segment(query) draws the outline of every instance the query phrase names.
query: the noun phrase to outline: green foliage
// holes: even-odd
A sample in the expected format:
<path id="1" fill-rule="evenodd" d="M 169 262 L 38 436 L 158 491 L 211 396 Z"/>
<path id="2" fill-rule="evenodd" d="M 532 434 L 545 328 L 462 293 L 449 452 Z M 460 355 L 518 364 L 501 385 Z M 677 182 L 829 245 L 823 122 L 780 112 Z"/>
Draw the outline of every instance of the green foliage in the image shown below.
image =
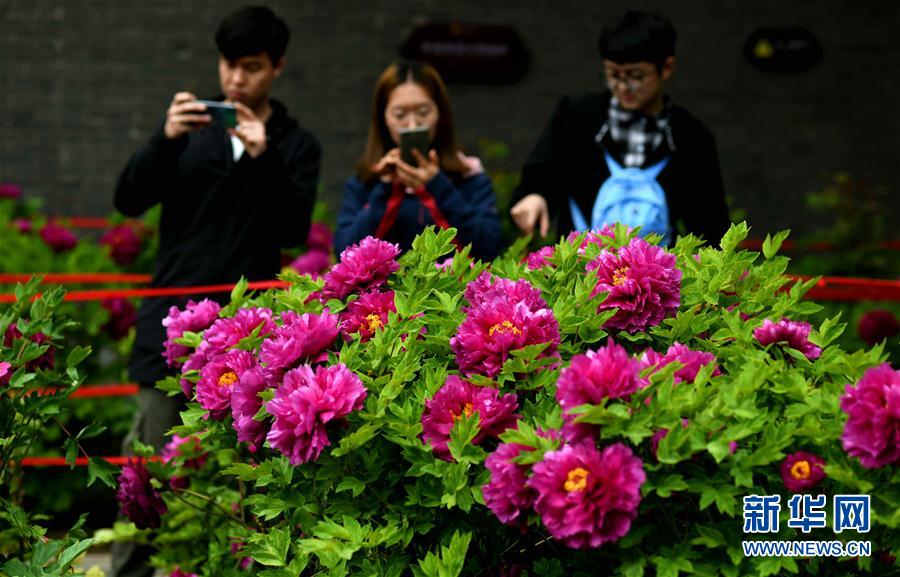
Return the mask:
<path id="1" fill-rule="evenodd" d="M 230 420 L 204 419 L 204 409 L 191 402 L 176 433 L 198 435 L 207 459 L 201 468 L 189 469 L 183 459 L 170 464 L 188 479 L 190 489 L 165 491 L 169 512 L 159 533 L 145 536 L 159 549 L 154 563 L 168 570 L 176 565 L 203 575 L 238 575 L 241 556 L 252 557 L 260 575 L 400 575 L 435 576 L 491 574 L 519 566 L 532 575 L 594 575 L 600 570 L 613 575 L 767 575 L 787 572 L 809 575 L 877 571 L 879 560 L 819 559 L 807 564 L 788 559 L 744 558 L 742 551 L 742 497 L 755 494 L 789 495 L 778 470 L 786 455 L 803 449 L 825 458 L 827 479 L 815 490 L 827 495 L 871 493 L 874 525 L 867 537 L 878 550 L 900 553 L 900 475 L 893 469 L 867 470 L 843 452 L 840 442 L 845 418 L 838 405 L 845 386 L 885 359 L 884 347 L 848 352 L 839 345 L 845 321 L 836 313 L 815 323 L 810 340 L 822 347 L 822 355 L 814 361 L 783 345 L 761 346 L 752 333 L 766 318 L 803 320 L 822 308 L 802 298 L 813 282 L 792 284 L 785 274 L 789 260 L 777 253 L 786 234 L 767 238 L 761 254 L 739 249 L 749 230 L 743 223 L 732 226 L 717 247 L 703 247 L 694 237 L 682 237 L 671 250 L 683 275 L 678 313 L 643 333 L 623 334 L 606 326 L 613 311 L 597 312 L 606 295 L 592 295 L 597 276 L 585 266 L 601 252 L 626 245 L 631 235 L 621 227 L 601 246 L 559 241 L 550 265 L 532 271 L 522 264 L 524 241 L 489 266 L 493 276 L 527 280 L 537 288 L 560 324 L 559 358 L 542 358 L 546 343 L 513 350 L 497 377 L 470 376 L 471 383 L 518 395 L 520 423 L 498 440 L 526 447 L 514 461 L 526 468 L 560 446 L 561 410 L 556 399 L 557 378 L 574 356 L 599 348 L 610 337 L 636 356 L 650 348 L 663 354 L 675 342 L 716 355 L 716 367 L 707 364 L 690 383 L 677 378 L 677 362 L 647 375 L 649 385 L 630 396 L 578 408 L 578 422 L 596 425 L 599 446 L 622 442 L 642 460 L 646 477 L 637 516 L 626 537 L 593 550 L 573 551 L 551 538 L 535 512 L 525 512 L 520 527 L 503 526 L 485 505 L 482 488 L 491 478 L 483 463 L 498 444 L 492 438 L 476 444 L 481 428 L 478 413 L 455 416 L 449 439 L 450 460 L 437 459 L 421 437 L 424 405 L 458 368 L 449 343 L 466 317 L 464 287 L 488 267 L 459 252 L 445 269 L 434 266 L 453 252 L 452 231 L 426 231 L 400 260 L 401 270 L 389 279 L 397 310 L 371 340 L 350 339 L 331 350 L 328 363 L 344 363 L 368 389 L 364 407 L 328 431 L 330 444 L 316 461 L 292 467 L 287 458 L 267 445 L 254 454 L 238 443 Z M 242 307 L 264 304 L 280 311 L 320 312 L 323 304 L 308 298 L 322 283 L 296 276 L 291 288 L 242 300 Z M 844 541 L 858 536 L 815 531 L 811 538 Z M 797 540 L 797 532 L 784 528 L 774 539 Z M 653 451 L 651 438 L 663 429 L 669 430 Z M 342 311 L 346 302 L 329 301 L 331 311 Z M 244 344 L 252 351 L 262 341 L 259 335 Z M 256 418 L 269 423 L 265 405 Z"/>

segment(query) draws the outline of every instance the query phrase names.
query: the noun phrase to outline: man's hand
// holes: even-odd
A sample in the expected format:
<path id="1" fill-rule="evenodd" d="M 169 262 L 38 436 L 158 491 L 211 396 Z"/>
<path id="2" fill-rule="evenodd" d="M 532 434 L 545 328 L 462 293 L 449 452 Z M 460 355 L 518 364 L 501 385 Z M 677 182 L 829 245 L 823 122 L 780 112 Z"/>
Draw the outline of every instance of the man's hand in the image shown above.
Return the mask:
<path id="1" fill-rule="evenodd" d="M 536 225 L 539 225 L 540 236 L 546 237 L 549 232 L 549 213 L 547 203 L 543 196 L 534 193 L 526 196 L 512 207 L 510 214 L 513 220 L 520 230 L 527 234 L 533 233 Z"/>
<path id="2" fill-rule="evenodd" d="M 241 140 L 245 147 L 246 152 L 250 157 L 255 159 L 264 153 L 267 147 L 265 124 L 255 115 L 251 109 L 239 102 L 233 102 L 236 109 L 238 124 L 237 128 L 228 128 L 229 134 L 235 136 Z"/>
<path id="3" fill-rule="evenodd" d="M 196 102 L 196 98 L 191 92 L 180 92 L 175 94 L 168 110 L 164 130 L 166 137 L 170 139 L 176 139 L 189 132 L 196 131 L 209 125 L 211 121 L 211 115 L 205 114 L 206 108 L 204 104 Z"/>
<path id="4" fill-rule="evenodd" d="M 411 166 L 398 157 L 396 163 L 396 170 L 397 178 L 405 185 L 413 189 L 417 189 L 423 187 L 437 175 L 440 169 L 438 156 L 436 150 L 430 150 L 428 160 L 415 148 L 412 152 L 418 163 L 418 167 Z"/>

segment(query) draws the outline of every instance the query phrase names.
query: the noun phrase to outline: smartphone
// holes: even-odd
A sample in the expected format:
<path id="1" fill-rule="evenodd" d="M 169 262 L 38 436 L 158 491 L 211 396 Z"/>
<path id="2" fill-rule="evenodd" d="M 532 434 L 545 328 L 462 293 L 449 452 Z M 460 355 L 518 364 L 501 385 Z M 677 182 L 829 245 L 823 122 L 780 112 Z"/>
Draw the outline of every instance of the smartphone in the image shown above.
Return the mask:
<path id="1" fill-rule="evenodd" d="M 412 150 L 417 148 L 423 156 L 427 158 L 428 154 L 429 142 L 428 127 L 423 126 L 414 128 L 399 130 L 400 140 L 399 145 L 403 162 L 413 166 L 418 166 L 418 163 L 413 155 Z"/>
<path id="2" fill-rule="evenodd" d="M 212 123 L 220 124 L 228 128 L 235 128 L 237 124 L 236 107 L 232 104 L 225 103 L 217 101 L 197 100 L 196 102 L 206 105 L 206 113 L 210 115 L 212 119 Z"/>

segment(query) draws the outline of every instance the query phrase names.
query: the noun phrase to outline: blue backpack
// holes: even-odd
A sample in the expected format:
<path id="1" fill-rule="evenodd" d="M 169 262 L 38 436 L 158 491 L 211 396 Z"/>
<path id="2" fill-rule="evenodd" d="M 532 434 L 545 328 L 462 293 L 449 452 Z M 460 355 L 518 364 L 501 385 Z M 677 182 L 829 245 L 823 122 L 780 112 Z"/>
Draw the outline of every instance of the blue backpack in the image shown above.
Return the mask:
<path id="1" fill-rule="evenodd" d="M 669 157 L 645 169 L 635 168 L 623 168 L 604 150 L 604 157 L 611 176 L 600 186 L 591 215 L 590 227 L 582 212 L 570 196 L 569 203 L 574 229 L 580 232 L 591 230 L 598 230 L 609 224 L 621 223 L 633 227 L 641 227 L 641 237 L 654 232 L 662 236 L 664 245 L 669 244 L 671 236 L 669 221 L 669 212 L 664 191 L 656 179 L 668 163 Z"/>

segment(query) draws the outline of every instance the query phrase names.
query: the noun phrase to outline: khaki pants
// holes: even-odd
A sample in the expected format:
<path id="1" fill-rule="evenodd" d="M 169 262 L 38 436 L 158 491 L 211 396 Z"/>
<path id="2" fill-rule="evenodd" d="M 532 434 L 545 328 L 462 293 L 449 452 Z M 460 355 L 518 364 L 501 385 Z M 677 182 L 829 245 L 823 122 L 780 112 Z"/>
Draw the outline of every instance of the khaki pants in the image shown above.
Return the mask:
<path id="1" fill-rule="evenodd" d="M 135 439 L 156 449 L 157 454 L 161 453 L 164 446 L 171 438 L 165 433 L 174 426 L 181 424 L 179 412 L 185 409 L 185 401 L 183 396 L 168 397 L 151 385 L 141 384 L 138 395 L 138 408 L 132 428 L 123 443 L 122 455 L 133 455 L 132 443 Z M 155 571 L 148 564 L 149 557 L 153 552 L 153 548 L 132 542 L 114 542 L 112 548 L 111 577 L 151 577 Z"/>

